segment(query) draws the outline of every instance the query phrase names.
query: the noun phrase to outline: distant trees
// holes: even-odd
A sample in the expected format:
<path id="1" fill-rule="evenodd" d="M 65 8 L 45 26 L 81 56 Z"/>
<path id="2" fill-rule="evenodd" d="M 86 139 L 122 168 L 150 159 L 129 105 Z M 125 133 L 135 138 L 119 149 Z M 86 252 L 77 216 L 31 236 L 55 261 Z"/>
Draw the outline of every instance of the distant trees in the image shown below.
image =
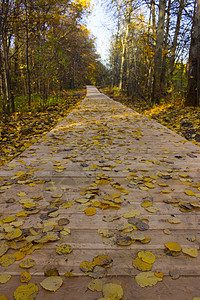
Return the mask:
<path id="1" fill-rule="evenodd" d="M 48 97 L 52 94 L 56 96 L 60 95 L 66 89 L 73 89 L 95 80 L 94 74 L 97 67 L 100 63 L 97 56 L 94 43 L 82 21 L 83 16 L 89 12 L 89 1 L 84 0 L 80 1 L 60 0 L 0 0 L 0 109 L 8 113 L 15 110 L 17 96 L 26 98 L 26 105 L 30 107 L 34 101 L 35 98 L 39 98 L 42 106 L 46 105 Z"/>
<path id="2" fill-rule="evenodd" d="M 108 5 L 113 11 L 115 18 L 118 18 L 116 33 L 113 37 L 110 54 L 111 82 L 111 86 L 117 86 L 119 91 L 121 90 L 133 98 L 138 96 L 151 104 L 159 104 L 164 95 L 171 93 L 185 93 L 187 85 L 187 70 L 186 66 L 190 51 L 190 74 L 188 82 L 188 102 L 193 105 L 198 105 L 199 93 L 199 48 L 200 50 L 199 0 L 178 0 L 174 1 L 168 0 L 110 0 Z M 189 99 L 189 94 L 193 101 Z M 191 32 L 192 27 L 192 37 Z"/>

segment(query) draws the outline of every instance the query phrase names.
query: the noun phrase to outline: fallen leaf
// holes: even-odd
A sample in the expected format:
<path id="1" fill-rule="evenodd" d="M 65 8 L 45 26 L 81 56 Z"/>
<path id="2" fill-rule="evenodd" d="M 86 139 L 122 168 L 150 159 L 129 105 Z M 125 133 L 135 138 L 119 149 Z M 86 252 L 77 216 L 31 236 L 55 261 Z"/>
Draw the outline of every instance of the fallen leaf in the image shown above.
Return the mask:
<path id="1" fill-rule="evenodd" d="M 88 289 L 91 289 L 89 290 L 94 291 L 101 292 L 103 288 L 103 283 L 102 279 L 93 279 L 88 285 Z"/>
<path id="2" fill-rule="evenodd" d="M 20 263 L 19 266 L 22 268 L 26 268 L 27 269 L 33 267 L 35 265 L 35 261 L 33 259 L 29 258 L 25 260 Z"/>
<path id="3" fill-rule="evenodd" d="M 95 207 L 89 207 L 84 210 L 86 211 L 84 211 L 87 216 L 91 216 L 96 214 L 97 212 Z"/>
<path id="4" fill-rule="evenodd" d="M 169 242 L 165 244 L 165 246 L 169 251 L 176 252 L 180 252 L 181 251 L 181 247 L 178 243 L 174 242 Z"/>
<path id="5" fill-rule="evenodd" d="M 179 219 L 176 217 L 169 217 L 171 218 L 167 218 L 167 221 L 172 224 L 180 224 L 181 223 L 180 219 Z"/>
<path id="6" fill-rule="evenodd" d="M 46 290 L 50 290 L 48 291 L 54 292 L 56 291 L 62 286 L 63 282 L 62 278 L 59 276 L 50 276 L 46 278 L 39 284 Z"/>
<path id="7" fill-rule="evenodd" d="M 152 268 L 152 264 L 150 263 L 145 262 L 141 259 L 138 257 L 137 258 L 133 260 L 133 266 L 137 269 L 141 271 L 150 271 Z"/>
<path id="8" fill-rule="evenodd" d="M 162 278 L 160 278 L 156 276 L 155 276 L 154 272 L 150 271 L 148 272 L 144 272 L 140 273 L 135 276 L 135 279 L 137 283 L 140 287 L 153 286 L 156 284 L 158 283 L 156 282 L 162 281 Z"/>
<path id="9" fill-rule="evenodd" d="M 93 278 L 95 278 L 95 279 L 104 277 L 106 274 L 106 269 L 103 267 L 99 266 L 95 266 L 91 272 L 88 272 L 88 275 Z"/>
<path id="10" fill-rule="evenodd" d="M 14 298 L 17 300 L 34 300 L 36 297 L 38 293 L 38 286 L 34 283 L 29 283 L 31 284 L 23 285 L 20 286 L 15 290 L 14 294 Z"/>
<path id="11" fill-rule="evenodd" d="M 71 246 L 67 244 L 62 244 L 64 245 L 60 245 L 58 248 L 57 246 L 56 253 L 60 255 L 67 254 L 71 253 L 72 251 L 72 247 Z"/>
<path id="12" fill-rule="evenodd" d="M 47 276 L 59 276 L 59 273 L 57 269 L 56 268 L 52 268 L 54 269 L 51 269 L 44 271 L 44 275 Z"/>
<path id="13" fill-rule="evenodd" d="M 10 240 L 12 240 L 18 238 L 22 235 L 22 231 L 18 228 L 15 229 L 9 232 L 5 235 L 5 239 Z"/>
<path id="14" fill-rule="evenodd" d="M 11 255 L 6 254 L 4 255 L 0 258 L 0 266 L 6 267 L 9 266 L 15 262 L 15 257 Z"/>
<path id="15" fill-rule="evenodd" d="M 189 196 L 195 196 L 195 193 L 191 190 L 187 190 L 183 192 L 185 193 L 185 194 Z"/>
<path id="16" fill-rule="evenodd" d="M 141 251 L 138 253 L 138 257 L 144 261 L 145 262 L 153 264 L 155 262 L 155 258 L 154 254 L 149 251 Z"/>
<path id="17" fill-rule="evenodd" d="M 80 265 L 80 267 L 81 271 L 82 271 L 87 274 L 87 273 L 92 271 L 94 269 L 95 265 L 95 264 L 94 262 L 86 261 L 82 261 Z"/>
<path id="18" fill-rule="evenodd" d="M 107 283 L 103 285 L 103 295 L 104 297 L 109 299 L 112 300 L 118 300 L 122 299 L 123 295 L 123 290 L 121 286 L 117 284 L 111 283 Z"/>
<path id="19" fill-rule="evenodd" d="M 25 271 L 24 271 L 20 273 L 20 281 L 23 283 L 28 283 L 31 279 L 31 274 Z"/>
<path id="20" fill-rule="evenodd" d="M 190 257 L 194 257 L 194 258 L 198 257 L 198 249 L 194 248 L 182 248 L 182 252 L 185 254 L 189 255 Z"/>
<path id="21" fill-rule="evenodd" d="M 4 274 L 0 274 L 0 283 L 3 284 L 7 283 L 11 278 L 11 275 L 10 274 L 2 273 Z"/>
<path id="22" fill-rule="evenodd" d="M 136 210 L 132 209 L 128 212 L 123 214 L 122 216 L 127 219 L 132 218 L 130 217 L 140 216 L 140 211 L 136 209 L 134 209 Z"/>
<path id="23" fill-rule="evenodd" d="M 9 246 L 7 244 L 3 243 L 0 247 L 0 257 L 6 253 L 9 248 Z"/>

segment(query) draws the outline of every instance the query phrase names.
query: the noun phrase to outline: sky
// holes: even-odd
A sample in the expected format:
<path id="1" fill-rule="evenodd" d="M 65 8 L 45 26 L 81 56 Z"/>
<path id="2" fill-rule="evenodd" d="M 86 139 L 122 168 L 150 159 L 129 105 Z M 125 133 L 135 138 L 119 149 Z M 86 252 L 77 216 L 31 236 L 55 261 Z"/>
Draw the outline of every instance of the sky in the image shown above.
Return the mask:
<path id="1" fill-rule="evenodd" d="M 108 58 L 109 54 L 110 40 L 112 33 L 113 33 L 114 23 L 109 15 L 108 11 L 102 6 L 101 0 L 91 0 L 91 4 L 92 4 L 94 8 L 93 8 L 92 12 L 87 19 L 87 24 L 88 28 L 93 36 L 96 38 L 96 43 L 97 51 L 100 55 L 103 62 L 105 63 Z"/>

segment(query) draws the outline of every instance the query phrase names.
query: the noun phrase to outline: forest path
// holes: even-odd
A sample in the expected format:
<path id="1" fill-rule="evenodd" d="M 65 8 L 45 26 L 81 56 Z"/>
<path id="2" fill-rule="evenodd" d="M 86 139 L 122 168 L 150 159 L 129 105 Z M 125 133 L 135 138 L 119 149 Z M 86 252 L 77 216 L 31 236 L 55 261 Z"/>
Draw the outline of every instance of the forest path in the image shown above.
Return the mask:
<path id="1" fill-rule="evenodd" d="M 1 261 L 0 274 L 7 273 L 13 276 L 7 284 L 1 284 L 0 295 L 6 295 L 9 299 L 13 299 L 13 294 L 20 283 L 20 273 L 25 270 L 18 265 L 25 259 L 32 258 L 36 264 L 28 270 L 32 276 L 31 282 L 38 284 L 39 290 L 36 299 L 49 299 L 92 300 L 104 297 L 101 292 L 93 292 L 87 289 L 87 285 L 92 279 L 80 270 L 80 262 L 91 261 L 98 255 L 108 255 L 113 261 L 112 266 L 107 269 L 107 276 L 102 280 L 120 284 L 124 291 L 124 299 L 130 300 L 181 299 L 192 299 L 200 296 L 200 257 L 192 257 L 180 252 L 177 257 L 165 252 L 165 243 L 176 242 L 183 248 L 192 248 L 199 249 L 200 233 L 199 211 L 200 187 L 200 149 L 180 136 L 154 121 L 143 116 L 102 94 L 94 86 L 87 86 L 87 98 L 49 133 L 11 162 L 0 168 L 1 185 L 0 189 L 1 219 L 0 245 L 8 243 L 9 248 Z M 133 267 L 133 261 L 140 250 L 151 251 L 155 256 L 152 271 L 163 272 L 165 278 L 154 286 L 143 288 L 138 285 L 133 277 L 140 272 Z M 39 284 L 44 278 L 44 271 L 56 267 L 64 282 L 61 288 L 54 294 L 45 290 Z M 63 244 L 69 244 L 72 248 L 71 254 L 61 255 L 56 254 L 56 248 Z M 68 271 L 77 276 L 68 278 L 63 276 Z M 15 234 L 19 236 L 18 241 L 12 242 Z M 100 272 L 105 272 L 104 267 L 100 267 Z M 11 216 L 14 219 L 4 219 Z M 72 234 L 67 234 L 69 228 Z M 17 260 L 14 263 L 13 254 Z M 180 276 L 178 280 L 171 279 Z M 7 235 L 11 230 L 13 234 Z M 21 249 L 20 255 L 17 249 Z M 94 273 L 89 274 L 94 277 Z"/>

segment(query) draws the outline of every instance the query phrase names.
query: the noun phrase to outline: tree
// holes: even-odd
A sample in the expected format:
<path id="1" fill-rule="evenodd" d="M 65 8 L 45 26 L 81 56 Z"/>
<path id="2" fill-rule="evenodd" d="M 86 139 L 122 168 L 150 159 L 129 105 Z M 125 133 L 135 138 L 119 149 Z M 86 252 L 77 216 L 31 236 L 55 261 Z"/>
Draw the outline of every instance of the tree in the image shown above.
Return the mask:
<path id="1" fill-rule="evenodd" d="M 194 9 L 194 15 L 193 22 L 191 43 L 190 47 L 189 64 L 189 74 L 187 92 L 186 105 L 197 106 L 199 106 L 200 100 L 200 47 L 200 0 L 197 0 L 197 2 Z"/>

